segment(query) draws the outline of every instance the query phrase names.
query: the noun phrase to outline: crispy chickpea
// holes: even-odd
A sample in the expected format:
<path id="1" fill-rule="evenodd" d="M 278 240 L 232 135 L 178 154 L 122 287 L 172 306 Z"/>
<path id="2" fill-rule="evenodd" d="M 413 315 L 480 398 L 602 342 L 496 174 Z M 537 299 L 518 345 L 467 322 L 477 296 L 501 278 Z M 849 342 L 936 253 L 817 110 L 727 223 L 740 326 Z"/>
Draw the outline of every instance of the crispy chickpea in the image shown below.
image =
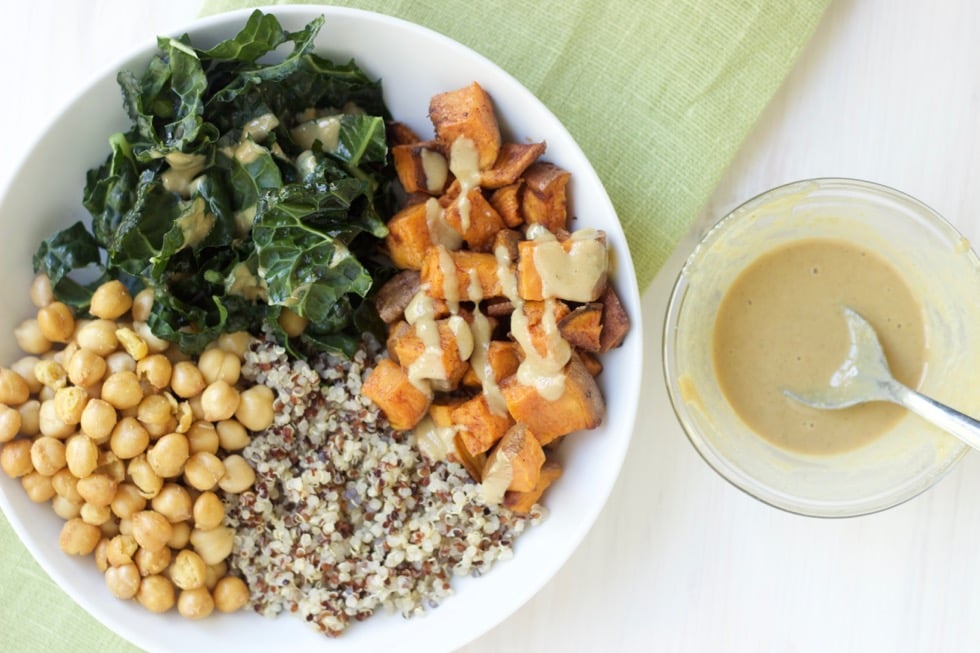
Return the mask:
<path id="1" fill-rule="evenodd" d="M 12 440 L 20 433 L 22 424 L 22 417 L 20 412 L 16 409 L 4 404 L 0 404 L 0 443 L 8 442 Z"/>
<path id="2" fill-rule="evenodd" d="M 187 361 L 181 361 L 173 365 L 173 369 L 170 381 L 171 387 L 174 393 L 178 396 L 185 399 L 196 396 L 205 390 L 207 385 L 203 376 L 200 370 L 193 362 Z"/>
<path id="3" fill-rule="evenodd" d="M 35 399 L 31 399 L 17 407 L 17 411 L 20 416 L 20 433 L 27 436 L 33 436 L 39 434 L 40 430 L 40 408 L 41 402 Z"/>
<path id="4" fill-rule="evenodd" d="M 164 573 L 171 563 L 172 557 L 172 551 L 168 546 L 164 546 L 157 551 L 150 551 L 144 548 L 140 548 L 135 555 L 134 560 L 142 576 L 149 576 Z"/>
<path id="5" fill-rule="evenodd" d="M 103 530 L 103 535 L 93 552 L 93 556 L 98 570 L 103 573 L 110 567 L 107 559 L 107 551 L 109 539 L 105 535 Z"/>
<path id="6" fill-rule="evenodd" d="M 253 342 L 257 339 L 246 331 L 240 331 L 236 332 L 222 334 L 217 341 L 217 346 L 223 350 L 232 353 L 241 361 Z"/>
<path id="7" fill-rule="evenodd" d="M 147 356 L 149 352 L 149 348 L 145 341 L 133 329 L 126 327 L 121 327 L 116 330 L 116 337 L 125 351 L 134 361 L 138 361 Z"/>
<path id="8" fill-rule="evenodd" d="M 174 422 L 174 405 L 164 394 L 151 394 L 144 397 L 139 404 L 137 412 L 137 419 L 145 426 L 164 426 Z"/>
<path id="9" fill-rule="evenodd" d="M 210 422 L 202 420 L 194 420 L 186 434 L 189 444 L 189 450 L 191 454 L 203 451 L 215 454 L 218 452 L 220 444 L 220 436 L 215 426 Z"/>
<path id="10" fill-rule="evenodd" d="M 164 484 L 163 488 L 151 501 L 151 507 L 157 512 L 165 516 L 172 524 L 188 520 L 192 517 L 193 501 L 188 490 L 178 483 L 170 482 Z"/>
<path id="11" fill-rule="evenodd" d="M 206 570 L 207 566 L 201 556 L 189 549 L 185 549 L 178 552 L 170 568 L 170 575 L 171 579 L 177 587 L 184 590 L 197 588 L 205 585 Z"/>
<path id="12" fill-rule="evenodd" d="M 135 513 L 132 518 L 133 528 L 133 535 L 142 548 L 152 552 L 158 551 L 165 547 L 172 534 L 172 526 L 165 516 L 153 510 L 145 510 Z"/>
<path id="13" fill-rule="evenodd" d="M 57 300 L 39 309 L 37 316 L 38 326 L 43 336 L 51 342 L 66 343 L 70 340 L 75 330 L 75 320 L 73 311 L 65 304 Z"/>
<path id="14" fill-rule="evenodd" d="M 56 494 L 52 499 L 52 508 L 55 514 L 65 521 L 76 518 L 80 518 L 80 513 L 83 502 L 80 501 L 76 502 Z"/>
<path id="15" fill-rule="evenodd" d="M 71 474 L 77 478 L 85 478 L 94 472 L 98 465 L 99 455 L 98 445 L 85 434 L 77 434 L 69 437 L 66 442 L 65 447 L 66 464 Z"/>
<path id="16" fill-rule="evenodd" d="M 104 381 L 101 392 L 102 398 L 120 411 L 138 406 L 143 397 L 143 391 L 136 373 L 131 371 L 121 371 L 109 375 Z"/>
<path id="17" fill-rule="evenodd" d="M 131 311 L 131 316 L 134 321 L 141 322 L 146 322 L 150 315 L 154 299 L 154 292 L 151 288 L 146 288 L 137 293 L 133 300 Z"/>
<path id="18" fill-rule="evenodd" d="M 108 440 L 117 423 L 118 416 L 114 407 L 103 399 L 90 399 L 86 404 L 81 416 L 79 424 L 82 432 L 100 444 Z"/>
<path id="19" fill-rule="evenodd" d="M 205 420 L 215 422 L 231 418 L 239 407 L 240 399 L 240 394 L 236 388 L 224 381 L 219 380 L 208 385 L 201 395 L 201 404 Z"/>
<path id="20" fill-rule="evenodd" d="M 51 478 L 53 487 L 58 495 L 77 503 L 81 503 L 83 500 L 77 489 L 78 478 L 73 475 L 67 467 L 54 474 Z"/>
<path id="21" fill-rule="evenodd" d="M 132 482 L 121 482 L 118 487 L 115 494 L 109 506 L 114 514 L 121 518 L 131 518 L 135 513 L 144 509 L 147 501 L 139 487 Z"/>
<path id="22" fill-rule="evenodd" d="M 109 540 L 106 551 L 106 557 L 110 566 L 119 566 L 132 563 L 139 546 L 135 539 L 130 535 L 119 534 Z"/>
<path id="23" fill-rule="evenodd" d="M 177 610 L 180 615 L 191 620 L 198 620 L 208 617 L 214 610 L 214 601 L 210 593 L 205 586 L 181 591 L 177 600 Z"/>
<path id="24" fill-rule="evenodd" d="M 192 487 L 198 490 L 205 491 L 213 489 L 225 475 L 225 467 L 222 461 L 216 455 L 206 452 L 198 452 L 189 457 L 184 466 L 184 480 Z"/>
<path id="25" fill-rule="evenodd" d="M 164 613 L 175 606 L 175 592 L 174 587 L 170 580 L 161 575 L 152 575 L 142 579 L 136 594 L 136 600 L 148 610 L 155 613 Z"/>
<path id="26" fill-rule="evenodd" d="M 56 494 L 53 484 L 52 477 L 43 475 L 36 471 L 33 471 L 21 477 L 21 483 L 28 497 L 35 503 L 43 503 L 53 498 Z"/>
<path id="27" fill-rule="evenodd" d="M 124 600 L 133 598 L 137 593 L 141 584 L 142 578 L 135 564 L 131 562 L 126 564 L 111 567 L 105 570 L 105 581 L 108 588 L 115 597 Z"/>
<path id="28" fill-rule="evenodd" d="M 187 547 L 189 543 L 189 539 L 191 531 L 191 526 L 187 521 L 173 524 L 173 529 L 171 537 L 167 543 L 168 547 L 175 550 L 179 550 Z"/>
<path id="29" fill-rule="evenodd" d="M 37 308 L 43 308 L 55 300 L 53 289 L 49 278 L 46 274 L 42 273 L 35 276 L 31 284 L 29 291 L 29 295 L 33 305 Z"/>
<path id="30" fill-rule="evenodd" d="M 68 378 L 75 385 L 87 388 L 101 381 L 106 374 L 107 366 L 105 357 L 90 349 L 81 346 L 67 363 L 66 369 Z"/>
<path id="31" fill-rule="evenodd" d="M 105 473 L 97 472 L 78 480 L 76 487 L 79 494 L 86 502 L 101 506 L 108 506 L 114 497 L 119 484 L 116 480 Z"/>
<path id="32" fill-rule="evenodd" d="M 251 437 L 244 425 L 236 419 L 230 419 L 221 421 L 215 425 L 219 440 L 220 447 L 226 451 L 237 451 L 243 449 L 250 443 Z"/>
<path id="33" fill-rule="evenodd" d="M 293 337 L 298 337 L 304 332 L 309 323 L 308 319 L 285 307 L 281 312 L 278 319 L 278 323 L 288 336 Z"/>
<path id="34" fill-rule="evenodd" d="M 35 470 L 44 475 L 50 476 L 66 466 L 66 449 L 65 444 L 62 440 L 48 436 L 42 436 L 34 440 L 31 446 L 31 461 Z"/>
<path id="35" fill-rule="evenodd" d="M 136 372 L 140 379 L 144 379 L 153 387 L 158 390 L 165 388 L 170 384 L 173 368 L 171 362 L 165 355 L 157 353 L 149 355 L 137 362 Z"/>
<path id="36" fill-rule="evenodd" d="M 205 585 L 209 590 L 213 591 L 219 580 L 227 575 L 228 569 L 228 565 L 226 561 L 223 561 L 216 564 L 210 565 L 207 566 L 207 571 Z"/>
<path id="37" fill-rule="evenodd" d="M 24 356 L 13 363 L 10 368 L 19 375 L 28 385 L 31 394 L 35 394 L 39 393 L 43 385 L 37 378 L 35 372 L 35 368 L 41 359 L 36 356 Z"/>
<path id="38" fill-rule="evenodd" d="M 0 466 L 7 475 L 12 478 L 18 478 L 35 471 L 31 458 L 31 451 L 32 441 L 27 439 L 17 439 L 7 442 L 0 450 Z"/>
<path id="39" fill-rule="evenodd" d="M 44 337 L 36 318 L 29 318 L 20 323 L 14 330 L 14 335 L 19 347 L 28 354 L 40 355 L 46 353 L 51 349 L 52 345 L 51 341 Z"/>
<path id="40" fill-rule="evenodd" d="M 0 367 L 0 403 L 10 406 L 14 406 L 22 404 L 30 398 L 30 387 L 23 377 L 12 369 Z"/>
<path id="41" fill-rule="evenodd" d="M 146 451 L 150 441 L 150 435 L 144 426 L 134 417 L 122 417 L 113 429 L 109 439 L 110 450 L 123 460 L 134 458 Z"/>
<path id="42" fill-rule="evenodd" d="M 92 296 L 89 309 L 90 313 L 98 318 L 115 319 L 129 311 L 133 302 L 132 297 L 127 288 L 118 279 L 102 283 L 95 291 Z"/>
<path id="43" fill-rule="evenodd" d="M 246 605 L 249 599 L 249 591 L 244 581 L 238 577 L 232 576 L 226 576 L 217 581 L 213 591 L 213 596 L 216 608 L 220 611 L 226 613 L 234 612 L 240 609 Z"/>
<path id="44" fill-rule="evenodd" d="M 218 483 L 219 487 L 224 491 L 229 493 L 236 494 L 243 492 L 253 485 L 255 481 L 255 472 L 247 460 L 239 454 L 232 454 L 224 458 L 223 462 L 225 473 Z"/>
<path id="45" fill-rule="evenodd" d="M 76 330 L 75 337 L 79 346 L 83 349 L 87 349 L 103 357 L 107 356 L 118 348 L 118 340 L 115 334 L 116 324 L 112 321 L 104 319 L 96 319 L 86 323 Z"/>
<path id="46" fill-rule="evenodd" d="M 220 526 L 225 516 L 225 511 L 224 506 L 221 500 L 214 492 L 208 491 L 201 493 L 193 503 L 192 515 L 195 527 L 204 530 L 208 530 Z"/>
<path id="47" fill-rule="evenodd" d="M 216 347 L 204 351 L 201 355 L 197 364 L 205 380 L 209 385 L 220 379 L 232 385 L 237 383 L 240 377 L 241 361 L 235 354 Z"/>
<path id="48" fill-rule="evenodd" d="M 118 533 L 116 534 L 132 535 L 133 530 L 132 519 L 130 518 L 124 518 L 119 520 L 118 525 Z"/>
<path id="49" fill-rule="evenodd" d="M 193 419 L 200 420 L 204 420 L 204 413 L 201 402 L 201 395 L 199 394 L 190 398 L 186 402 L 191 410 Z"/>
<path id="50" fill-rule="evenodd" d="M 99 464 L 96 471 L 107 476 L 118 483 L 123 481 L 126 476 L 126 463 L 118 457 L 115 453 L 108 449 L 100 449 L 99 460 Z"/>
<path id="51" fill-rule="evenodd" d="M 105 359 L 106 363 L 106 369 L 108 374 L 112 374 L 125 371 L 136 372 L 137 366 L 137 361 L 126 351 L 119 350 L 108 354 Z"/>
<path id="52" fill-rule="evenodd" d="M 143 498 L 148 499 L 154 497 L 162 488 L 164 482 L 162 477 L 154 471 L 153 467 L 149 462 L 146 455 L 142 455 L 130 460 L 127 471 L 133 483 L 138 489 Z"/>
<path id="53" fill-rule="evenodd" d="M 75 425 L 66 424 L 58 415 L 56 405 L 54 399 L 47 399 L 42 402 L 39 408 L 39 430 L 42 436 L 46 436 L 61 439 L 67 438 L 75 432 Z"/>
<path id="54" fill-rule="evenodd" d="M 62 551 L 70 555 L 87 555 L 93 552 L 101 539 L 101 532 L 98 526 L 87 523 L 80 518 L 76 517 L 66 521 L 62 528 L 59 538 L 59 545 Z"/>
<path id="55" fill-rule="evenodd" d="M 147 346 L 147 350 L 151 354 L 167 352 L 171 350 L 170 346 L 170 342 L 162 338 L 155 336 L 147 323 L 138 321 L 134 321 L 133 325 L 133 329 L 139 337 L 143 339 Z"/>
<path id="56" fill-rule="evenodd" d="M 88 503 L 84 503 L 81 507 L 80 512 L 80 516 L 85 522 L 96 526 L 100 526 L 108 521 L 112 518 L 112 513 L 108 506 L 98 506 Z"/>
<path id="57" fill-rule="evenodd" d="M 45 392 L 52 390 L 57 390 L 67 385 L 68 375 L 62 364 L 52 359 L 48 358 L 38 360 L 33 369 L 34 377 L 42 387 L 35 393 L 39 395 Z"/>
<path id="58" fill-rule="evenodd" d="M 55 411 L 61 421 L 69 425 L 79 425 L 85 407 L 90 398 L 85 389 L 77 386 L 67 386 L 57 390 L 55 394 L 54 401 Z"/>
<path id="59" fill-rule="evenodd" d="M 261 431 L 272 425 L 275 416 L 274 407 L 275 394 L 271 389 L 264 385 L 255 385 L 242 392 L 238 409 L 236 411 L 235 416 L 244 426 L 252 431 Z"/>
<path id="60" fill-rule="evenodd" d="M 216 564 L 225 560 L 233 549 L 234 537 L 234 530 L 228 527 L 218 527 L 212 529 L 204 530 L 195 528 L 191 531 L 190 542 L 194 549 L 206 564 Z"/>
<path id="61" fill-rule="evenodd" d="M 155 473 L 161 477 L 166 478 L 176 477 L 180 474 L 188 460 L 190 454 L 188 438 L 183 434 L 171 433 L 163 436 L 147 451 L 147 460 Z"/>

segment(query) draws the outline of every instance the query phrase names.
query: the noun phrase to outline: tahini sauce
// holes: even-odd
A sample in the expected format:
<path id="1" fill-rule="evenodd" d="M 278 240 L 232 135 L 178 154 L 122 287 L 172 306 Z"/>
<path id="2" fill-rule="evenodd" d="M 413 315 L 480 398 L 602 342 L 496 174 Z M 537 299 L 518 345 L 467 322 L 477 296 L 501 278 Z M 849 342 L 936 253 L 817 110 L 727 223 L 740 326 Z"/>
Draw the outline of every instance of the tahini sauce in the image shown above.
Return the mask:
<path id="1" fill-rule="evenodd" d="M 836 411 L 811 409 L 783 395 L 782 388 L 805 392 L 809 388 L 823 388 L 848 354 L 849 337 L 841 307 L 850 306 L 875 327 L 894 376 L 909 387 L 917 387 L 924 369 L 926 337 L 921 306 L 897 272 L 881 258 L 856 243 L 831 239 L 808 239 L 785 244 L 761 256 L 740 274 L 723 298 L 713 328 L 713 363 L 720 387 L 734 410 L 751 429 L 780 448 L 806 454 L 831 454 L 858 448 L 882 435 L 902 417 L 904 409 L 881 401 Z"/>

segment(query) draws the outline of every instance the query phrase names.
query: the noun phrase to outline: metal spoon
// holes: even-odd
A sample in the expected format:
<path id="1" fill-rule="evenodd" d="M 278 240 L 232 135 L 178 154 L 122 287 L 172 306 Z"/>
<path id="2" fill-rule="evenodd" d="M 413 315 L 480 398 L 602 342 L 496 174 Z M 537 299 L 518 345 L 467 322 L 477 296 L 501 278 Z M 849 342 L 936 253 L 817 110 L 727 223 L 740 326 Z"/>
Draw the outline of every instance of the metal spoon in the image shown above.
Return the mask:
<path id="1" fill-rule="evenodd" d="M 849 352 L 844 362 L 832 376 L 828 387 L 814 392 L 800 393 L 783 389 L 785 395 L 806 405 L 819 409 L 843 409 L 857 404 L 875 401 L 889 401 L 903 406 L 930 422 L 955 436 L 973 448 L 980 449 L 980 422 L 950 407 L 908 388 L 893 377 L 874 329 L 864 318 L 846 306 L 843 310 L 850 336 Z"/>

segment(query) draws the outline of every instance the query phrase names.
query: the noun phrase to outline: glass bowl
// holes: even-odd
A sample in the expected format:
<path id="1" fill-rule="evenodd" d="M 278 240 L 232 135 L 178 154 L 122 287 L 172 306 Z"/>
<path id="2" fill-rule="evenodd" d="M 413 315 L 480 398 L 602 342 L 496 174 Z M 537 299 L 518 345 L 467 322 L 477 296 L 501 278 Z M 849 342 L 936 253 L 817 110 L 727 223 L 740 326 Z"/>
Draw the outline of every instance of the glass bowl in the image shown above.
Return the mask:
<path id="1" fill-rule="evenodd" d="M 980 262 L 965 238 L 939 214 L 915 199 L 893 189 L 865 181 L 826 178 L 795 182 L 767 191 L 738 207 L 715 225 L 691 252 L 675 284 L 667 307 L 663 347 L 665 377 L 672 406 L 690 441 L 707 463 L 732 484 L 763 502 L 794 513 L 820 517 L 843 517 L 871 513 L 902 503 L 932 486 L 962 458 L 968 447 L 909 412 L 881 436 L 861 447 L 830 455 L 805 454 L 778 448 L 752 431 L 732 409 L 715 376 L 712 342 L 716 312 L 728 288 L 749 263 L 780 245 L 810 238 L 832 238 L 861 243 L 894 267 L 922 306 L 926 337 L 926 366 L 918 390 L 968 414 L 980 416 L 980 394 L 975 389 L 980 372 Z"/>

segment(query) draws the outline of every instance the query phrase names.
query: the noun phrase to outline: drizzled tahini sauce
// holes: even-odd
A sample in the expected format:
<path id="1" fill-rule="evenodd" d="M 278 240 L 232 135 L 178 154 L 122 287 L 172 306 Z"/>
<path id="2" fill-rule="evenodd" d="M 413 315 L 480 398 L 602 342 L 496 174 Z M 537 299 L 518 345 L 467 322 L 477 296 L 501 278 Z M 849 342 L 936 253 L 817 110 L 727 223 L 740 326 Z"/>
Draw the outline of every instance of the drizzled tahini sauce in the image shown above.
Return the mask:
<path id="1" fill-rule="evenodd" d="M 573 232 L 565 243 L 559 242 L 555 235 L 540 225 L 532 225 L 528 230 L 527 238 L 536 242 L 533 252 L 534 266 L 542 281 L 542 295 L 547 298 L 559 298 L 579 302 L 590 302 L 596 299 L 595 292 L 600 286 L 608 265 L 606 245 L 596 229 L 583 229 Z"/>
<path id="2" fill-rule="evenodd" d="M 470 191 L 479 186 L 481 179 L 479 164 L 479 154 L 472 139 L 464 137 L 458 137 L 451 145 L 449 168 L 460 184 L 459 194 L 456 200 L 461 222 L 461 232 L 466 233 L 470 227 L 470 215 L 471 203 L 469 197 Z"/>

